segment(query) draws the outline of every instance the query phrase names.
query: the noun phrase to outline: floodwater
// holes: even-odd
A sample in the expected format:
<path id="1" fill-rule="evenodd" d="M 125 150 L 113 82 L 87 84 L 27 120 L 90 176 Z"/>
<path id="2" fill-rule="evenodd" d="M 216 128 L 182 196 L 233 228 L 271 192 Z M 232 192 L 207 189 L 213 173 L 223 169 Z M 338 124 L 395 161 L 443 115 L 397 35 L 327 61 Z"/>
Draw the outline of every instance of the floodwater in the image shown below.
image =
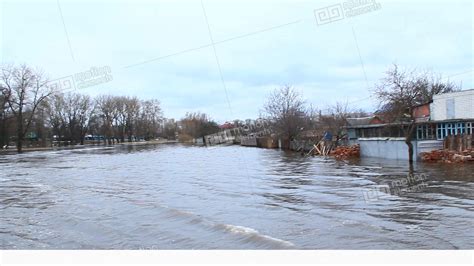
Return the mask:
<path id="1" fill-rule="evenodd" d="M 175 144 L 165 145 L 107 147 L 94 147 L 76 150 L 45 151 L 11 155 L 0 155 L 0 249 L 474 249 L 474 165 L 450 165 L 416 164 L 414 176 L 407 179 L 408 167 L 405 162 L 365 159 L 348 162 L 319 157 L 304 157 L 297 153 L 236 146 L 207 148 Z"/>

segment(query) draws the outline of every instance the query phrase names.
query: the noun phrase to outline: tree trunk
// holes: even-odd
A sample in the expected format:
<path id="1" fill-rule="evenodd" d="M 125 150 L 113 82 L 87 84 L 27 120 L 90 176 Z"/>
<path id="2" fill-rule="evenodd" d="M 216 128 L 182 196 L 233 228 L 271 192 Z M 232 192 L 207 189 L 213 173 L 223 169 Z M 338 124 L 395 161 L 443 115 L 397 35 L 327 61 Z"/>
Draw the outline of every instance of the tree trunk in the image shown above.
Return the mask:
<path id="1" fill-rule="evenodd" d="M 18 153 L 22 153 L 22 144 L 23 144 L 22 140 L 18 139 L 17 142 L 17 151 Z"/>
<path id="2" fill-rule="evenodd" d="M 20 154 L 23 150 L 23 126 L 18 126 L 17 130 L 16 139 L 16 149 Z"/>
<path id="3" fill-rule="evenodd" d="M 412 165 L 414 160 L 413 157 L 414 153 L 412 140 L 412 136 L 416 126 L 415 122 L 412 122 L 409 127 L 408 130 L 408 131 L 405 136 L 405 143 L 407 144 L 408 148 L 408 154 L 409 164 Z"/>
<path id="4" fill-rule="evenodd" d="M 8 140 L 7 127 L 6 123 L 7 123 L 6 119 L 2 119 L 1 124 L 2 122 L 1 131 L 1 146 L 3 147 L 8 144 L 9 141 Z M 5 115 L 4 113 L 3 116 Z"/>
<path id="5" fill-rule="evenodd" d="M 409 176 L 412 177 L 414 176 L 414 167 L 412 163 L 410 164 L 409 165 Z"/>
<path id="6" fill-rule="evenodd" d="M 414 164 L 413 163 L 413 156 L 414 152 L 413 149 L 413 145 L 411 141 L 412 140 L 406 139 L 405 143 L 407 144 L 408 148 L 408 153 L 409 159 L 408 157 L 410 165 Z"/>
<path id="7" fill-rule="evenodd" d="M 23 131 L 23 118 L 21 112 L 20 110 L 20 112 L 17 119 L 17 152 L 20 153 L 22 152 L 23 140 L 24 136 Z"/>

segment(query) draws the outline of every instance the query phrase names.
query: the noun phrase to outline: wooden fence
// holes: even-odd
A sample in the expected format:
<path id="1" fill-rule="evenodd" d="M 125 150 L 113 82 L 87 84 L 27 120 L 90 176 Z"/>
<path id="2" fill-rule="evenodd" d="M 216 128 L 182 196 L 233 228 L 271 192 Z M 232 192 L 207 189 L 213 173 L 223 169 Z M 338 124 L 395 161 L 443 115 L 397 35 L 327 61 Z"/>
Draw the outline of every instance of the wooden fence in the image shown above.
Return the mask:
<path id="1" fill-rule="evenodd" d="M 452 135 L 448 136 L 444 139 L 444 144 L 443 142 L 444 149 L 461 152 L 465 150 L 472 150 L 473 144 L 473 135 L 471 134 L 466 134 L 458 135 L 460 134 L 456 135 Z"/>

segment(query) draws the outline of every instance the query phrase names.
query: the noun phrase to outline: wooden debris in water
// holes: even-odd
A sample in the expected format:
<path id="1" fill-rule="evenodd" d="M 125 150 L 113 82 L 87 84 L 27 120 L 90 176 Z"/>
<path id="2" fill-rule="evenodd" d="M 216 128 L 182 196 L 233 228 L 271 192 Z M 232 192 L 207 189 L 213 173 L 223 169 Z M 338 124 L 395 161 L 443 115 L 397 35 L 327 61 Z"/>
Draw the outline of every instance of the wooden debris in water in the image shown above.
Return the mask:
<path id="1" fill-rule="evenodd" d="M 343 159 L 356 158 L 360 157 L 360 145 L 356 144 L 358 145 L 348 146 L 340 146 L 335 148 L 331 153 L 336 159 Z"/>
<path id="2" fill-rule="evenodd" d="M 428 152 L 424 152 L 420 153 L 420 158 L 421 156 L 422 161 L 429 162 L 455 163 L 474 162 L 474 150 L 465 150 L 461 152 L 451 150 L 443 149 L 441 150 L 436 150 Z"/>

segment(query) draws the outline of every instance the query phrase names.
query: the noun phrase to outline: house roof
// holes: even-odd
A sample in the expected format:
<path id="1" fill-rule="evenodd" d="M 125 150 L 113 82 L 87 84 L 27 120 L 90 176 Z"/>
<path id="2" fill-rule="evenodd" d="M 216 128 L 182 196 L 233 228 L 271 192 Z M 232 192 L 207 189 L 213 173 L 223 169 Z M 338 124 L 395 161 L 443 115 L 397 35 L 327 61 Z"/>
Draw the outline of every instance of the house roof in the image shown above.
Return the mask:
<path id="1" fill-rule="evenodd" d="M 349 126 L 357 126 L 370 125 L 373 120 L 374 119 L 376 118 L 381 119 L 377 116 L 368 116 L 370 117 L 352 118 L 347 118 L 346 120 Z"/>
<path id="2" fill-rule="evenodd" d="M 220 129 L 231 129 L 235 127 L 235 125 L 231 123 L 227 122 L 219 126 Z"/>
<path id="3" fill-rule="evenodd" d="M 463 95 L 470 95 L 474 94 L 474 89 L 470 88 L 472 89 L 468 89 L 457 91 L 452 92 L 444 93 L 437 94 L 433 96 L 433 100 L 437 99 L 453 97 Z"/>
<path id="4" fill-rule="evenodd" d="M 430 101 L 418 104 L 412 107 L 415 108 L 419 107 L 433 103 L 433 100 L 430 100 Z"/>

